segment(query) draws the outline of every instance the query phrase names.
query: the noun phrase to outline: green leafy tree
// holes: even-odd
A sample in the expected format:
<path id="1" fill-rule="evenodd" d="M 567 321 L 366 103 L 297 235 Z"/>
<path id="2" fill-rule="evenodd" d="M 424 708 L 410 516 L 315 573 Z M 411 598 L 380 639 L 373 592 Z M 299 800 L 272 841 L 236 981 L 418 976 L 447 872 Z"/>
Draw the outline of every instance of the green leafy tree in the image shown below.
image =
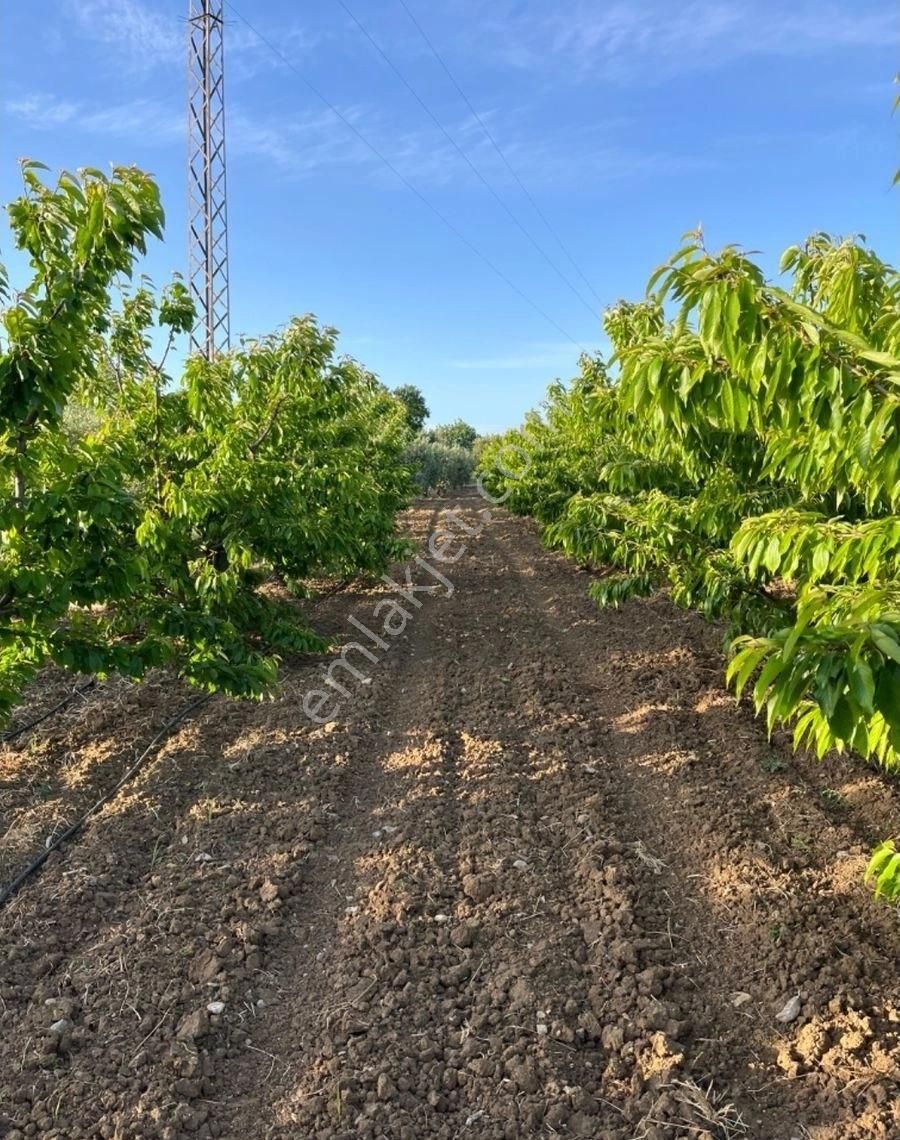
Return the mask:
<path id="1" fill-rule="evenodd" d="M 443 486 L 449 489 L 458 489 L 472 482 L 475 465 L 474 457 L 469 450 L 432 441 L 421 436 L 407 446 L 404 457 L 420 490 L 427 492 Z"/>
<path id="2" fill-rule="evenodd" d="M 280 655 L 322 647 L 286 593 L 258 588 L 272 574 L 289 585 L 307 576 L 356 574 L 380 569 L 395 549 L 394 516 L 412 489 L 401 455 L 408 436 L 403 406 L 362 365 L 336 354 L 336 334 L 307 318 L 294 321 L 282 334 L 251 343 L 214 361 L 192 357 L 179 380 L 165 371 L 174 343 L 193 326 L 194 311 L 185 286 L 177 280 L 157 299 L 145 282 L 128 294 L 119 312 L 112 311 L 109 288 L 123 275 L 130 275 L 148 234 L 161 234 L 162 214 L 155 185 L 139 171 L 65 173 L 54 186 L 43 185 L 33 164 L 25 164 L 26 194 L 9 209 L 13 234 L 31 258 L 33 278 L 2 312 L 3 341 L 0 361 L 0 473 L 4 486 L 0 516 L 0 714 L 8 713 L 28 679 L 48 660 L 84 673 L 141 675 L 151 666 L 169 664 L 193 685 L 237 695 L 261 695 L 275 683 Z M 166 345 L 160 360 L 151 357 L 151 344 L 162 335 Z"/>
<path id="3" fill-rule="evenodd" d="M 797 746 L 854 751 L 893 770 L 900 768 L 900 327 L 900 275 L 860 242 L 817 235 L 786 252 L 781 267 L 794 278 L 788 290 L 766 281 L 762 271 L 734 246 L 711 254 L 697 235 L 652 277 L 646 299 L 637 304 L 621 303 L 605 314 L 605 327 L 614 348 L 612 381 L 601 366 L 583 361 L 583 374 L 570 388 L 555 387 L 542 414 L 531 416 L 522 429 L 486 448 L 480 463 L 488 485 L 508 492 L 507 505 L 544 521 L 546 541 L 603 572 L 590 590 L 600 604 L 613 604 L 666 587 L 676 602 L 727 622 L 733 642 L 728 675 L 739 691 L 748 688 L 769 726 L 792 725 Z M 523 446 L 531 461 L 518 478 L 498 472 L 492 463 L 505 441 Z M 875 874 L 882 894 L 900 887 L 900 861 L 882 851 Z"/>
<path id="4" fill-rule="evenodd" d="M 417 435 L 421 432 L 430 413 L 424 397 L 419 389 L 415 385 L 407 384 L 394 389 L 393 395 L 403 404 L 406 411 L 406 419 L 409 430 L 413 435 Z"/>
<path id="5" fill-rule="evenodd" d="M 451 423 L 435 427 L 429 434 L 432 441 L 451 447 L 460 448 L 466 450 L 471 450 L 477 437 L 477 431 L 459 418 Z"/>
<path id="6" fill-rule="evenodd" d="M 486 449 L 494 447 L 499 436 L 498 432 L 476 436 L 471 448 L 476 464 L 479 464 Z"/>
<path id="7" fill-rule="evenodd" d="M 8 210 L 16 246 L 28 255 L 32 278 L 10 298 L 5 270 L 0 269 L 0 461 L 4 486 L 0 508 L 0 711 L 7 711 L 28 679 L 48 656 L 79 634 L 61 629 L 71 603 L 89 608 L 96 599 L 92 579 L 123 507 L 119 490 L 59 429 L 75 384 L 89 384 L 97 374 L 98 345 L 109 320 L 109 289 L 118 275 L 130 275 L 149 235 L 161 236 L 164 217 L 156 185 L 138 170 L 117 168 L 111 178 L 91 169 L 78 176 L 63 174 L 53 188 L 41 182 L 42 164 L 23 162 L 24 193 Z M 109 549 L 114 577 L 124 568 L 116 550 Z"/>

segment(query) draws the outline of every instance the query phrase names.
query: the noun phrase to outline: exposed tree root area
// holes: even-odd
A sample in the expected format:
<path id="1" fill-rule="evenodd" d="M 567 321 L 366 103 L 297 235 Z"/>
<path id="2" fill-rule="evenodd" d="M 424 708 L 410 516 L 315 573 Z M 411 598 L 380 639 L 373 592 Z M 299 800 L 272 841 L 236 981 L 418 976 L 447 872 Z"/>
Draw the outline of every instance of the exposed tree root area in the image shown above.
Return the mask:
<path id="1" fill-rule="evenodd" d="M 302 712 L 304 693 L 321 682 L 323 661 L 290 662 L 280 699 L 259 705 L 212 700 L 166 742 L 157 755 L 0 914 L 0 1137 L 276 1140 L 516 1140 L 533 1137 L 869 1140 L 900 1136 L 900 1007 L 897 995 L 898 913 L 871 900 L 861 881 L 869 841 L 898 828 L 896 785 L 845 760 L 797 760 L 725 693 L 718 631 L 660 598 L 602 612 L 585 596 L 589 576 L 541 547 L 533 525 L 465 498 L 455 524 L 470 529 L 460 561 L 440 567 L 453 592 L 418 566 L 413 579 L 436 586 L 374 662 L 355 658 L 369 683 L 348 679 L 349 695 L 330 723 L 316 727 Z M 112 681 L 91 690 L 0 751 L 0 884 L 109 787 L 190 693 L 161 675 L 140 687 Z M 318 628 L 360 639 L 349 615 L 380 631 L 372 610 L 391 593 L 384 585 L 332 595 L 310 606 Z M 21 714 L 22 723 L 74 687 L 71 679 L 48 675 Z M 448 501 L 411 510 L 407 526 L 424 547 Z M 796 1018 L 776 1019 L 794 996 Z"/>

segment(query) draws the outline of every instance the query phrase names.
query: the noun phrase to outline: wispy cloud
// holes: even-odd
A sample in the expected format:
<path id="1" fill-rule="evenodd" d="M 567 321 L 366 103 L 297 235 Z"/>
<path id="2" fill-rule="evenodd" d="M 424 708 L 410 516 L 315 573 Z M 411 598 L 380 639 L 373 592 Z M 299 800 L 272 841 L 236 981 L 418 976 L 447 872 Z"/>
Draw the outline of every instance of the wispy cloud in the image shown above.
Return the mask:
<path id="1" fill-rule="evenodd" d="M 183 69 L 187 48 L 188 27 L 186 4 L 175 7 L 172 0 L 153 4 L 146 0 L 65 0 L 66 8 L 77 35 L 109 48 L 111 63 L 135 71 L 146 72 L 159 67 Z M 225 27 L 227 66 L 230 81 L 250 79 L 260 72 L 281 68 L 283 64 L 247 25 L 236 19 L 229 18 L 226 13 Z M 293 59 L 302 57 L 321 43 L 324 36 L 322 31 L 313 31 L 295 21 L 287 26 L 268 30 L 286 56 Z"/>
<path id="2" fill-rule="evenodd" d="M 4 102 L 4 112 L 33 130 L 48 130 L 70 123 L 78 117 L 79 103 L 58 98 L 49 94 L 35 93 Z"/>
<path id="3" fill-rule="evenodd" d="M 449 48 L 502 65 L 538 72 L 554 71 L 554 78 L 654 81 L 675 74 L 709 69 L 752 55 L 798 56 L 845 48 L 900 45 L 900 25 L 894 7 L 883 0 L 697 0 L 613 0 L 599 5 L 595 0 L 496 0 L 489 6 L 478 0 L 449 0 L 434 22 L 444 22 L 441 40 Z M 114 65 L 144 71 L 161 66 L 182 66 L 186 39 L 186 13 L 172 0 L 62 0 L 77 35 L 109 47 Z M 312 10 L 277 27 L 265 21 L 266 34 L 290 60 L 301 60 L 330 39 L 346 53 L 351 47 L 371 53 L 353 25 Z M 285 66 L 245 23 L 232 15 L 226 19 L 228 66 L 231 77 L 239 81 Z M 425 48 L 404 19 L 392 20 L 385 13 L 381 38 L 390 52 L 404 56 L 420 57 Z"/>
<path id="4" fill-rule="evenodd" d="M 228 138 L 229 154 L 235 157 L 248 156 L 269 160 L 282 174 L 302 179 L 322 171 L 337 172 L 352 169 L 358 175 L 360 167 L 368 167 L 377 161 L 369 148 L 347 131 L 345 126 L 330 110 L 308 111 L 282 118 L 256 114 L 237 106 L 228 119 Z M 364 116 L 364 108 L 348 105 L 340 108 L 341 114 L 350 122 L 359 122 Z"/>
<path id="5" fill-rule="evenodd" d="M 245 24 L 235 20 L 226 22 L 226 65 L 229 82 L 250 80 L 259 74 L 287 70 L 287 65 Z M 300 62 L 329 38 L 325 31 L 312 29 L 296 22 L 273 31 L 268 29 L 285 58 L 294 62 Z"/>
<path id="6" fill-rule="evenodd" d="M 63 126 L 92 134 L 112 135 L 164 142 L 185 134 L 184 111 L 166 102 L 149 98 L 140 98 L 115 106 L 62 99 L 46 93 L 33 93 L 7 101 L 3 104 L 4 112 L 35 131 L 52 130 Z"/>
<path id="7" fill-rule="evenodd" d="M 115 49 L 118 64 L 145 69 L 174 61 L 181 62 L 183 56 L 186 32 L 184 19 L 179 21 L 173 9 L 159 10 L 140 0 L 67 0 L 67 9 L 78 33 L 82 36 Z"/>
<path id="8" fill-rule="evenodd" d="M 513 67 L 544 70 L 564 63 L 571 77 L 625 80 L 639 77 L 645 82 L 679 73 L 708 69 L 748 56 L 761 54 L 795 56 L 848 47 L 882 47 L 900 42 L 900 24 L 890 6 L 871 0 L 855 0 L 851 3 L 824 3 L 814 0 L 785 4 L 780 0 L 693 0 L 687 3 L 673 3 L 669 0 L 624 0 L 602 5 L 582 0 L 562 6 L 501 0 L 486 13 L 483 6 L 460 0 L 473 17 L 467 24 L 471 46 Z"/>
<path id="9" fill-rule="evenodd" d="M 380 156 L 419 189 L 478 189 L 484 185 L 473 170 L 473 165 L 494 188 L 514 187 L 508 168 L 483 133 L 469 118 L 447 124 L 449 134 L 456 139 L 472 166 L 437 127 L 403 128 L 396 120 L 374 109 L 356 105 L 340 107 L 341 114 L 371 143 L 370 147 L 328 109 L 280 118 L 236 108 L 229 122 L 230 154 L 251 154 L 271 160 L 283 174 L 300 179 L 349 172 L 357 183 L 362 178 L 387 186 L 397 185 L 396 177 Z M 509 164 L 533 187 L 569 186 L 588 179 L 593 187 L 618 181 L 711 168 L 715 163 L 710 157 L 651 150 L 641 151 L 614 140 L 622 125 L 616 120 L 587 127 L 556 128 L 543 134 L 530 127 L 517 134 L 514 129 L 504 130 L 497 117 L 485 112 L 493 121 L 492 134 L 500 140 Z"/>
<path id="10" fill-rule="evenodd" d="M 278 114 L 232 99 L 227 119 L 229 157 L 235 161 L 248 157 L 268 162 L 281 176 L 299 181 L 326 177 L 331 185 L 344 181 L 394 188 L 400 185 L 391 167 L 420 190 L 484 190 L 476 169 L 497 191 L 517 190 L 510 171 L 472 117 L 447 122 L 448 133 L 459 143 L 459 151 L 438 128 L 428 125 L 410 128 L 390 112 L 359 104 L 340 105 L 340 117 L 327 108 L 305 108 L 294 114 Z M 588 184 L 593 187 L 712 168 L 717 162 L 709 156 L 639 148 L 624 141 L 622 120 L 540 130 L 514 116 L 507 118 L 487 109 L 484 114 L 511 167 L 535 189 Z M 36 132 L 64 128 L 72 131 L 166 143 L 185 136 L 186 120 L 180 101 L 169 96 L 141 96 L 122 104 L 61 97 L 40 91 L 9 99 L 2 105 L 5 113 Z M 355 136 L 348 123 L 361 133 Z"/>

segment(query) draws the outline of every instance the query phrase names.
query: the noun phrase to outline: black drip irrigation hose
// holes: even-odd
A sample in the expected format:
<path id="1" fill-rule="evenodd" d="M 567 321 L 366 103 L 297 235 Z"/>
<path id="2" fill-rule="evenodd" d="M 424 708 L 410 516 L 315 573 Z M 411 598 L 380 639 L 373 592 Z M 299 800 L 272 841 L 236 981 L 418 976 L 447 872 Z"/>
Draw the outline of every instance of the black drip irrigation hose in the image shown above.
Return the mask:
<path id="1" fill-rule="evenodd" d="M 0 909 L 10 900 L 31 876 L 35 874 L 46 862 L 52 853 L 57 850 L 69 839 L 74 836 L 93 815 L 114 798 L 121 788 L 135 776 L 145 762 L 161 743 L 193 712 L 210 700 L 210 695 L 206 694 L 192 701 L 160 728 L 140 755 L 112 788 L 95 803 L 75 822 L 68 827 L 48 845 L 45 851 L 27 867 L 6 887 L 0 893 Z"/>
<path id="2" fill-rule="evenodd" d="M 17 738 L 43 722 L 55 713 L 65 707 L 77 698 L 95 687 L 97 682 L 94 678 L 83 685 L 78 687 L 72 692 L 56 704 L 36 718 L 24 725 L 19 726 L 0 734 L 0 743 L 4 744 Z"/>

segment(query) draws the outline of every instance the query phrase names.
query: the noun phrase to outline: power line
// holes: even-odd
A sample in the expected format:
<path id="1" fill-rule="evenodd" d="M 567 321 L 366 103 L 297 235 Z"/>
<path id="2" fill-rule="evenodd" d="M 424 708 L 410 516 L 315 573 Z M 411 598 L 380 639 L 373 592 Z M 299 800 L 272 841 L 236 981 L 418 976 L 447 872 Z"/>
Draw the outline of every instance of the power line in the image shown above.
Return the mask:
<path id="1" fill-rule="evenodd" d="M 413 13 L 405 0 L 398 0 L 405 12 L 461 97 L 470 112 L 478 123 L 508 171 L 566 257 L 582 280 L 600 304 L 604 302 L 558 233 L 525 185 L 479 113 L 475 108 L 446 62 Z"/>
<path id="2" fill-rule="evenodd" d="M 562 271 L 533 235 L 488 181 L 469 156 L 374 38 L 360 20 L 343 0 L 337 0 L 338 4 L 356 25 L 365 37 L 406 88 L 511 220 L 581 303 L 586 307 L 593 317 L 598 317 L 595 309 L 580 291 Z"/>
<path id="3" fill-rule="evenodd" d="M 286 66 L 297 76 L 310 92 L 332 112 L 391 172 L 421 203 L 501 280 L 545 320 L 582 352 L 588 351 L 551 316 L 547 313 L 518 286 L 485 254 L 476 246 L 412 183 L 401 172 L 318 88 L 307 78 L 277 46 L 257 29 L 229 0 L 225 0 L 227 8 Z"/>

